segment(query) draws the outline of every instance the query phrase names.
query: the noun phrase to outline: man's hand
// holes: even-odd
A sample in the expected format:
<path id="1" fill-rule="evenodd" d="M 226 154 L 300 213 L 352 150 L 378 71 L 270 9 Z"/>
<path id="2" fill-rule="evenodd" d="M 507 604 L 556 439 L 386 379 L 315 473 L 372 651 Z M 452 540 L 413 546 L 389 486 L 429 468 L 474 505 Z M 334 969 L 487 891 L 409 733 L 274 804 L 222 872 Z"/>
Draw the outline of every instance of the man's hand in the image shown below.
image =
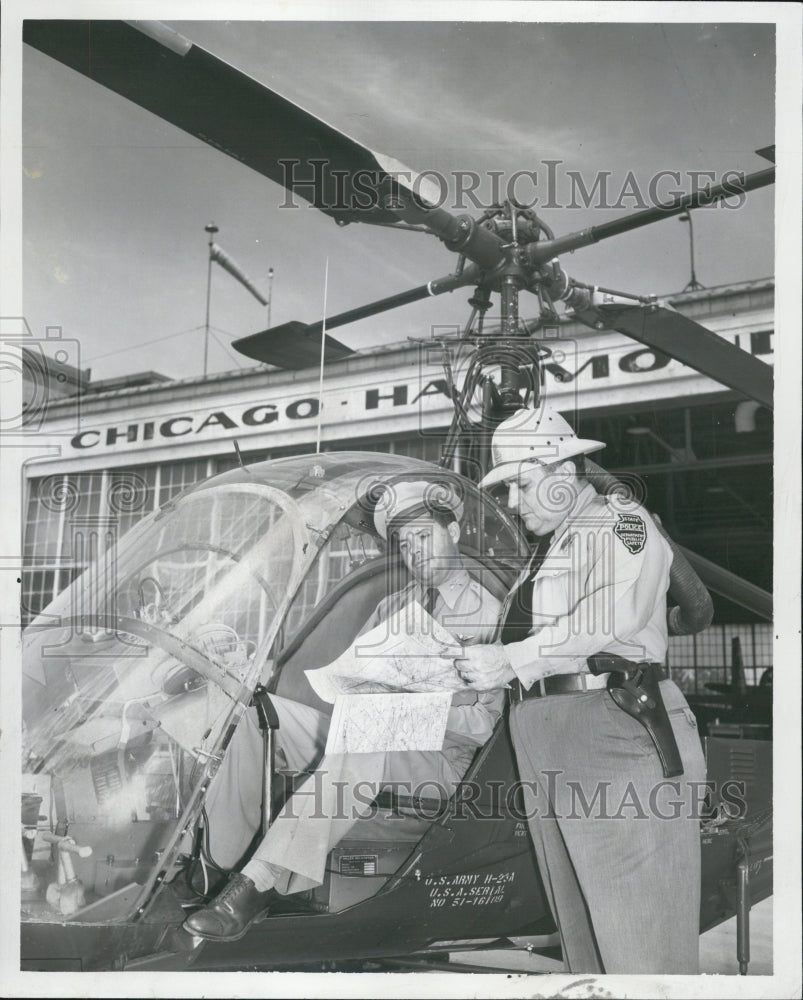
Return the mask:
<path id="1" fill-rule="evenodd" d="M 516 676 L 511 666 L 503 645 L 499 643 L 471 645 L 464 647 L 462 655 L 455 659 L 455 667 L 468 686 L 476 690 L 489 690 L 506 686 L 510 681 L 514 680 Z"/>

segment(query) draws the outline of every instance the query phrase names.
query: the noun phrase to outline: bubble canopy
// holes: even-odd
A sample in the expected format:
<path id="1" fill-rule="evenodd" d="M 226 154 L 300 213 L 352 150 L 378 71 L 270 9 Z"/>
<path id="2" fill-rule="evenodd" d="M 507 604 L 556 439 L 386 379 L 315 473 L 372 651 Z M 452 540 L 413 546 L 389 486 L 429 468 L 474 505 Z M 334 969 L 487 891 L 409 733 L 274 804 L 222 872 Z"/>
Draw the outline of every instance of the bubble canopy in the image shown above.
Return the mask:
<path id="1" fill-rule="evenodd" d="M 409 479 L 451 483 L 465 501 L 461 550 L 511 563 L 523 550 L 522 535 L 506 515 L 468 480 L 424 462 L 396 456 L 346 452 L 289 458 L 235 469 L 189 489 L 130 530 L 116 546 L 97 552 L 88 569 L 35 619 L 25 632 L 23 652 L 23 792 L 43 798 L 38 824 L 93 848 L 91 855 L 76 862 L 89 898 L 120 898 L 118 920 L 135 911 L 174 862 L 203 803 L 203 794 L 258 682 L 270 683 L 279 650 L 298 637 L 324 597 L 348 589 L 348 577 L 369 562 L 385 559 L 386 547 L 372 516 L 396 483 Z M 44 900 L 24 904 L 24 918 L 44 920 L 56 918 Z"/>

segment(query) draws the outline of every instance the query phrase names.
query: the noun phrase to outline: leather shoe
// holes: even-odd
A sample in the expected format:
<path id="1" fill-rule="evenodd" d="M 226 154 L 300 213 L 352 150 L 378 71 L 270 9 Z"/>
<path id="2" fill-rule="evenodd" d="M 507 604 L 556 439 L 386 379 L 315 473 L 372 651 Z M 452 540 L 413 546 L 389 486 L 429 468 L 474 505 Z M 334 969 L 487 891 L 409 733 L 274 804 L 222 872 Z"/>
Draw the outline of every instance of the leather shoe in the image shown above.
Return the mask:
<path id="1" fill-rule="evenodd" d="M 272 894 L 272 890 L 261 892 L 257 889 L 253 881 L 242 873 L 236 872 L 231 875 L 226 886 L 210 904 L 196 912 L 186 919 L 183 926 L 191 934 L 215 941 L 235 941 L 243 937 L 254 921 L 266 910 Z"/>

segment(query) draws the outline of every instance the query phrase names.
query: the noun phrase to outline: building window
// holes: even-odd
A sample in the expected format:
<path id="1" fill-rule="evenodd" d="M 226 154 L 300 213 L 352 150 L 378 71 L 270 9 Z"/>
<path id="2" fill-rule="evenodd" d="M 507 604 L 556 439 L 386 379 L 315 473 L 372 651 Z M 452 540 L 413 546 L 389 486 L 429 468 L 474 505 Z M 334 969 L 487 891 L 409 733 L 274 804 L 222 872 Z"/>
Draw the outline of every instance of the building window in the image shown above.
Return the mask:
<path id="1" fill-rule="evenodd" d="M 166 464 L 161 467 L 160 485 L 158 506 L 160 507 L 187 487 L 206 478 L 208 474 L 206 458 L 178 463 Z"/>
<path id="2" fill-rule="evenodd" d="M 47 606 L 58 593 L 57 578 L 59 571 L 53 568 L 43 569 L 29 569 L 23 572 L 21 617 L 23 625 L 27 624 Z"/>
<path id="3" fill-rule="evenodd" d="M 773 352 L 771 341 L 773 330 L 765 330 L 750 333 L 751 353 L 754 355 L 759 355 L 772 354 Z"/>
<path id="4" fill-rule="evenodd" d="M 58 557 L 59 547 L 60 518 L 57 504 L 52 501 L 52 495 L 66 488 L 67 476 L 54 476 L 30 481 L 23 552 L 25 559 L 54 560 Z"/>
<path id="5" fill-rule="evenodd" d="M 735 651 L 740 651 L 747 685 L 757 685 L 766 669 L 773 665 L 772 625 L 763 624 L 733 624 L 713 625 L 698 635 L 669 637 L 668 661 L 673 679 L 684 692 L 694 694 L 705 693 L 709 684 L 730 684 Z M 734 638 L 739 642 L 734 645 Z"/>
<path id="6" fill-rule="evenodd" d="M 412 438 L 394 441 L 389 449 L 394 454 L 407 457 L 415 458 L 435 463 L 440 461 L 444 440 L 442 436 L 429 434 L 425 436 L 417 436 Z"/>
<path id="7" fill-rule="evenodd" d="M 240 467 L 241 464 L 236 453 L 217 457 L 213 460 L 214 466 L 215 474 L 220 474 Z M 269 451 L 260 451 L 258 452 L 242 452 L 243 462 L 246 466 L 267 461 L 271 456 Z"/>
<path id="8" fill-rule="evenodd" d="M 117 532 L 120 537 L 146 515 L 154 511 L 155 505 L 156 482 L 158 470 L 156 466 L 114 470 L 109 473 L 106 489 L 107 493 L 107 500 L 111 515 L 117 519 Z"/>
<path id="9" fill-rule="evenodd" d="M 208 476 L 207 459 L 186 462 L 41 477 L 30 481 L 23 550 L 25 562 L 22 591 L 22 622 L 25 626 L 86 568 L 93 547 L 108 545 L 148 514 L 184 489 Z"/>

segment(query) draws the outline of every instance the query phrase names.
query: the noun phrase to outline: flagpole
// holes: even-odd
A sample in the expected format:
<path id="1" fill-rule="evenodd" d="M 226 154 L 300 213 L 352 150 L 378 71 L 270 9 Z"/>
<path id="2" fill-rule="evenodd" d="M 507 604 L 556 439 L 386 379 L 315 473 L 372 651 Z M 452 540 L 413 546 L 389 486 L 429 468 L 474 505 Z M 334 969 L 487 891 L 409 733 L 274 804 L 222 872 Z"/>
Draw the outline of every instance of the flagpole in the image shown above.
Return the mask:
<path id="1" fill-rule="evenodd" d="M 204 355 L 203 372 L 204 378 L 207 374 L 208 364 L 208 348 L 210 328 L 210 310 L 211 288 L 212 256 L 212 250 L 214 238 L 214 234 L 220 230 L 214 223 L 210 223 L 205 226 L 205 230 L 209 235 L 208 245 L 209 249 L 208 258 L 208 271 L 207 280 L 206 303 L 205 335 L 204 342 Z"/>
<path id="2" fill-rule="evenodd" d="M 271 266 L 268 271 L 268 279 L 267 324 L 267 328 L 270 329 L 271 325 L 271 315 L 272 293 L 274 270 Z"/>

